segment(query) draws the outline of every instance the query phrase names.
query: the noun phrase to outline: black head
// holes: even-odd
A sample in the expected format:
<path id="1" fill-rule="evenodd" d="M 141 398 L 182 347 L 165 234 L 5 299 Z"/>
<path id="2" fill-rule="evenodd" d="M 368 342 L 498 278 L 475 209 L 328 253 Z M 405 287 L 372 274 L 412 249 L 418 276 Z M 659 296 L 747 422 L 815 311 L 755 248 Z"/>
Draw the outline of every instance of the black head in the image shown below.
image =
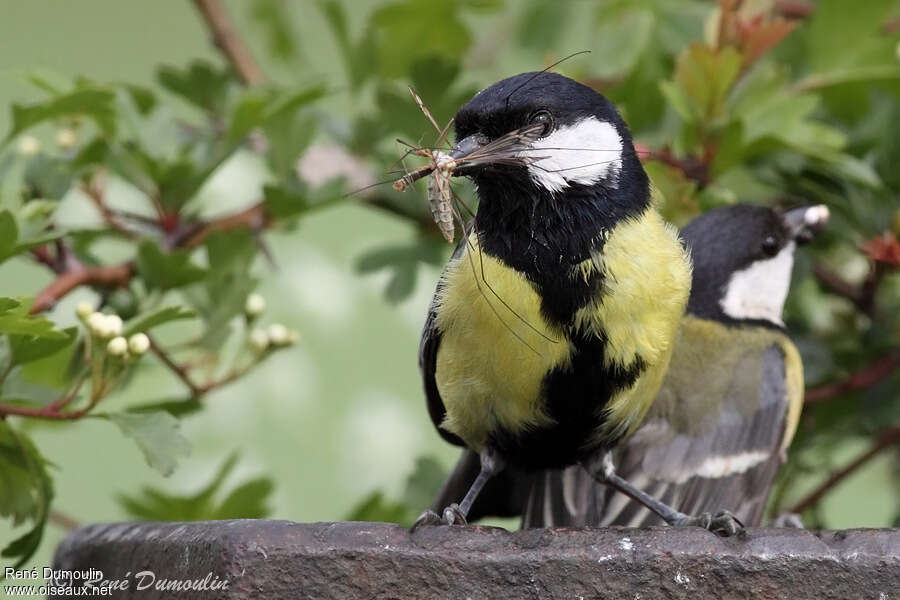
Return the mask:
<path id="1" fill-rule="evenodd" d="M 549 71 L 520 74 L 501 81 L 481 91 L 459 110 L 455 118 L 455 127 L 459 146 L 472 150 L 512 132 L 533 126 L 537 128 L 531 147 L 520 154 L 533 160 L 531 166 L 488 163 L 463 171 L 477 180 L 498 176 L 517 177 L 532 181 L 540 191 L 563 192 L 570 187 L 600 183 L 615 187 L 620 178 L 624 162 L 636 161 L 630 133 L 611 102 L 590 88 L 564 76 Z"/>
<path id="2" fill-rule="evenodd" d="M 769 207 L 746 205 L 735 205 L 710 210 L 692 221 L 682 230 L 682 237 L 690 252 L 693 264 L 693 280 L 688 312 L 697 316 L 724 321 L 764 322 L 780 326 L 782 322 L 782 311 L 789 287 L 796 246 L 809 241 L 828 221 L 828 209 L 823 205 L 800 208 L 785 212 Z"/>
<path id="3" fill-rule="evenodd" d="M 612 103 L 588 87 L 554 72 L 521 73 L 482 90 L 458 111 L 454 121 L 458 143 L 451 156 L 460 159 L 462 165 L 456 174 L 471 177 L 476 184 L 480 201 L 476 222 L 481 232 L 488 236 L 494 231 L 511 253 L 516 251 L 513 238 L 536 239 L 557 255 L 584 254 L 587 242 L 625 217 L 641 212 L 649 205 L 649 182 L 634 151 L 630 133 Z M 466 162 L 465 158 L 479 155 L 485 147 L 515 132 L 527 129 L 531 132 L 525 143 L 516 149 L 512 158 L 507 153 L 494 161 L 489 157 Z"/>

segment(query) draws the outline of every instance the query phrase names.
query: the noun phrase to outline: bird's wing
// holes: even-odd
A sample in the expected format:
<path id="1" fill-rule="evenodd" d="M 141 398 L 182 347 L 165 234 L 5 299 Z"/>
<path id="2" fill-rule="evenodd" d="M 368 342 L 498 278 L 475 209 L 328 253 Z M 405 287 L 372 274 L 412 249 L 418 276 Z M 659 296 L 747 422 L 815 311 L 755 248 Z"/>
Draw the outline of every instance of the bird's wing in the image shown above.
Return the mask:
<path id="1" fill-rule="evenodd" d="M 424 389 L 428 411 L 432 421 L 441 436 L 447 441 L 455 445 L 464 446 L 464 442 L 457 436 L 441 427 L 446 414 L 446 410 L 437 387 L 436 374 L 437 355 L 441 340 L 441 333 L 437 326 L 437 304 L 443 285 L 443 273 L 437 285 L 428 313 L 420 341 L 419 352 L 419 365 L 423 379 Z M 468 236 L 467 231 L 458 244 L 450 260 L 455 261 L 464 253 Z"/>
<path id="2" fill-rule="evenodd" d="M 722 361 L 732 367 L 726 375 L 728 383 L 721 397 L 715 398 L 696 390 L 708 383 L 703 370 L 713 362 L 699 363 L 681 375 L 682 381 L 695 378 L 693 387 L 668 380 L 662 391 L 663 412 L 653 414 L 621 451 L 616 462 L 617 473 L 656 498 L 689 515 L 730 509 L 745 525 L 757 525 L 761 521 L 774 476 L 783 459 L 781 449 L 786 433 L 786 422 L 794 386 L 789 385 L 789 368 L 800 368 L 787 361 L 783 344 L 771 343 L 761 347 L 742 348 L 737 340 L 730 352 L 743 352 L 737 360 Z M 663 523 L 660 519 L 624 496 L 594 487 L 595 492 L 603 497 L 591 501 L 603 504 L 600 525 L 644 526 Z"/>

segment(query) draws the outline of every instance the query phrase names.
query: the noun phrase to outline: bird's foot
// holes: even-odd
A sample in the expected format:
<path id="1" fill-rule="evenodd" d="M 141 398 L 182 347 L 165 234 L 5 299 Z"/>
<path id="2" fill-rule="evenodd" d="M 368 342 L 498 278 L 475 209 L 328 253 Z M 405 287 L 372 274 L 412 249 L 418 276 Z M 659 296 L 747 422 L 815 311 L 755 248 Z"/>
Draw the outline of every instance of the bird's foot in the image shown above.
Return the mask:
<path id="1" fill-rule="evenodd" d="M 442 516 L 429 509 L 422 513 L 409 530 L 413 532 L 420 527 L 424 526 L 447 525 L 466 525 L 467 521 L 458 504 L 454 503 L 444 509 Z"/>
<path id="2" fill-rule="evenodd" d="M 743 523 L 730 511 L 721 511 L 713 515 L 708 512 L 695 516 L 684 515 L 674 520 L 670 524 L 677 527 L 686 526 L 698 526 L 708 530 L 722 537 L 730 537 L 738 534 L 744 531 Z"/>

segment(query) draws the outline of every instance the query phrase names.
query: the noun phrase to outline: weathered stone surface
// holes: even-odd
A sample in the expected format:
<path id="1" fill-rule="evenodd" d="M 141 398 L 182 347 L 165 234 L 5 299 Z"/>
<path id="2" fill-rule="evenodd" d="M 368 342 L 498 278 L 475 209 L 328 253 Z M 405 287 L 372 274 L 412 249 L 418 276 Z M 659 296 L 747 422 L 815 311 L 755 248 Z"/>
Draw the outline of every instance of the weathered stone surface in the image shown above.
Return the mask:
<path id="1" fill-rule="evenodd" d="M 57 549 L 55 569 L 101 569 L 107 579 L 130 579 L 130 589 L 113 595 L 118 598 L 325 599 L 453 598 L 490 599 L 499 598 L 708 599 L 900 599 L 900 530 L 854 530 L 815 533 L 801 530 L 757 529 L 742 538 L 724 539 L 697 528 L 538 530 L 514 532 L 484 527 L 438 527 L 422 529 L 411 535 L 399 526 L 377 523 L 315 523 L 240 520 L 190 523 L 131 523 L 87 526 L 72 533 Z M 172 592 L 137 589 L 139 571 L 152 571 L 158 580 L 199 580 L 208 575 L 229 581 L 228 590 Z"/>

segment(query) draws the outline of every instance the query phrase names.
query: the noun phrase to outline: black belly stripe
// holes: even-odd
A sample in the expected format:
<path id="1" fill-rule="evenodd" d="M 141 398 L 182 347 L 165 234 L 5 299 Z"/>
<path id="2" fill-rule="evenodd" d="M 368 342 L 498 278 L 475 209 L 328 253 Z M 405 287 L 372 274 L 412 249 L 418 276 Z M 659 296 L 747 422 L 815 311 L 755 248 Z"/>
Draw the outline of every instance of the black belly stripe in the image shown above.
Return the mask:
<path id="1" fill-rule="evenodd" d="M 573 339 L 575 347 L 571 364 L 566 370 L 558 368 L 548 373 L 543 382 L 543 392 L 546 412 L 553 420 L 553 424 L 516 433 L 501 429 L 493 431 L 489 442 L 512 464 L 525 469 L 561 468 L 587 458 L 595 452 L 615 445 L 616 440 L 599 440 L 596 431 L 605 424 L 603 405 L 617 392 L 633 385 L 646 366 L 639 357 L 630 367 L 604 367 L 606 339 L 581 334 Z"/>

